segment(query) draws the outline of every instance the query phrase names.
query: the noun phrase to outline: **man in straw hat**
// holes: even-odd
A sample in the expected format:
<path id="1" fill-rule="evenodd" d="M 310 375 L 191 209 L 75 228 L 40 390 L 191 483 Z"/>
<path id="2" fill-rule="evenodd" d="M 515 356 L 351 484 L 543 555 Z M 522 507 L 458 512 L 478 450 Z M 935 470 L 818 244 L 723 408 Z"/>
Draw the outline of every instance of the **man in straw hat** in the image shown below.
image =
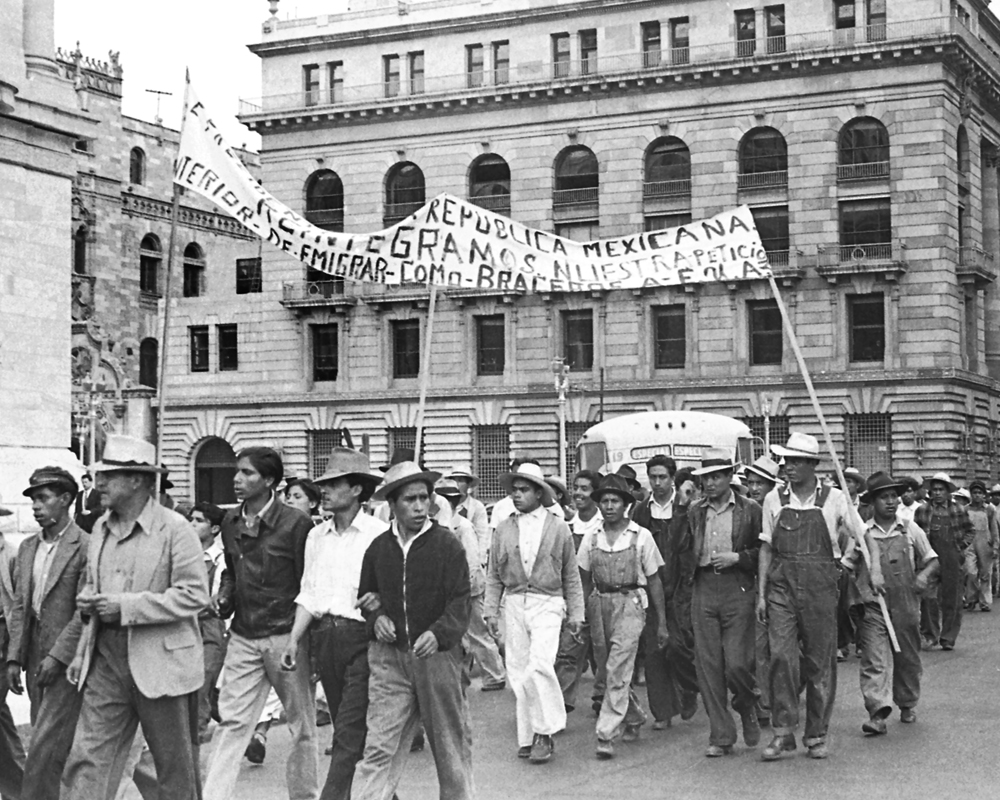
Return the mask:
<path id="1" fill-rule="evenodd" d="M 974 529 L 967 513 L 951 496 L 958 488 L 945 472 L 935 473 L 927 482 L 928 500 L 915 513 L 913 521 L 927 533 L 930 544 L 940 559 L 939 585 L 930 589 L 921 604 L 921 631 L 925 648 L 930 649 L 939 646 L 946 651 L 953 649 L 960 631 L 962 619 L 964 586 L 964 554 L 973 541 Z"/>
<path id="2" fill-rule="evenodd" d="M 919 699 L 922 669 L 920 655 L 920 595 L 927 587 L 938 567 L 938 559 L 923 530 L 912 522 L 897 518 L 899 494 L 907 485 L 880 471 L 869 478 L 861 502 L 872 506 L 873 517 L 867 524 L 867 532 L 877 540 L 883 581 L 879 583 L 869 578 L 869 572 L 855 542 L 851 542 L 843 560 L 844 565 L 858 573 L 858 585 L 865 609 L 860 628 L 861 657 L 860 684 L 869 718 L 861 726 L 866 735 L 886 734 L 886 718 L 891 712 L 893 703 L 899 707 L 901 723 L 916 722 L 915 707 Z M 884 596 L 900 648 L 900 653 L 894 653 L 883 615 L 876 597 L 876 590 Z"/>
<path id="3" fill-rule="evenodd" d="M 7 703 L 8 685 L 6 670 L 0 670 L 0 796 L 7 798 L 20 797 L 25 754 L 12 714 Z M 4 642 L 8 640 L 7 621 L 13 606 L 15 591 L 13 574 L 16 562 L 16 549 L 12 552 L 3 536 L 0 532 L 0 653 L 6 661 Z M 0 502 L 0 517 L 10 516 L 14 513 Z"/>
<path id="4" fill-rule="evenodd" d="M 498 617 L 501 598 L 505 598 L 506 654 L 509 680 L 516 699 L 518 758 L 530 758 L 532 763 L 545 763 L 551 759 L 554 751 L 552 736 L 566 726 L 566 712 L 559 682 L 554 667 L 564 617 L 572 636 L 579 636 L 584 617 L 583 591 L 570 531 L 566 523 L 546 510 L 544 502 L 551 499 L 551 489 L 538 465 L 523 462 L 516 470 L 502 474 L 499 480 L 514 502 L 515 513 L 500 521 L 493 535 L 484 614 L 491 633 L 498 635 Z"/>
<path id="5" fill-rule="evenodd" d="M 733 709 L 741 716 L 743 740 L 749 748 L 759 744 L 760 728 L 756 712 L 754 593 L 762 520 L 761 506 L 732 491 L 730 483 L 735 468 L 729 449 L 710 448 L 705 452 L 701 467 L 693 472 L 702 479 L 703 496 L 691 504 L 688 513 L 694 555 L 697 560 L 692 603 L 696 663 L 699 685 L 710 722 L 710 739 L 706 756 L 717 757 L 730 753 L 738 735 L 726 702 L 731 691 Z"/>
<path id="6" fill-rule="evenodd" d="M 364 556 L 358 593 L 376 640 L 369 644 L 369 701 L 364 755 L 355 772 L 352 800 L 381 800 L 391 797 L 401 776 L 415 731 L 422 720 L 435 761 L 441 797 L 459 800 L 474 798 L 471 738 L 461 642 L 469 625 L 470 583 L 465 549 L 452 531 L 434 522 L 429 516 L 434 484 L 442 476 L 436 472 L 426 471 L 411 461 L 392 466 L 373 498 L 388 502 L 394 517 L 390 529 L 375 539 Z"/>
<path id="7" fill-rule="evenodd" d="M 971 545 L 965 552 L 966 589 L 965 598 L 965 608 L 969 611 L 978 607 L 980 611 L 987 612 L 991 611 L 993 597 L 991 583 L 993 562 L 996 557 L 1000 539 L 995 509 L 986 500 L 986 484 L 978 479 L 971 482 L 969 486 L 971 501 L 966 510 L 974 530 L 974 537 Z"/>
<path id="8" fill-rule="evenodd" d="M 368 630 L 358 603 L 357 588 L 360 584 L 362 563 L 368 546 L 389 527 L 361 510 L 382 479 L 371 473 L 368 458 L 363 452 L 336 446 L 328 459 L 325 472 L 314 480 L 321 490 L 323 511 L 331 515 L 328 520 L 312 528 L 306 540 L 301 588 L 296 598 L 295 622 L 281 658 L 282 668 L 296 670 L 300 648 L 311 627 L 313 653 L 334 726 L 332 757 L 321 800 L 349 800 L 355 768 L 364 751 L 368 702 Z"/>
<path id="9" fill-rule="evenodd" d="M 798 725 L 800 685 L 806 688 L 806 720 L 803 741 L 811 758 L 822 759 L 828 756 L 827 735 L 836 692 L 837 609 L 840 550 L 837 531 L 843 526 L 853 531 L 860 523 L 846 496 L 838 489 L 819 483 L 815 473 L 820 457 L 817 438 L 793 431 L 786 446 L 772 445 L 772 451 L 784 459 L 788 486 L 768 494 L 764 502 L 759 563 L 757 613 L 759 620 L 767 619 L 771 654 L 770 681 L 773 740 L 762 752 L 763 761 L 779 760 L 783 752 L 796 750 L 795 731 Z M 866 538 L 873 558 L 873 580 L 881 573 L 876 550 L 869 534 Z"/>
<path id="10" fill-rule="evenodd" d="M 619 475 L 609 475 L 603 479 L 593 495 L 603 517 L 603 525 L 584 539 L 579 548 L 578 560 L 588 594 L 587 613 L 596 661 L 607 682 L 596 726 L 598 758 L 606 759 L 614 757 L 614 741 L 620 737 L 625 742 L 635 742 L 646 717 L 631 686 L 631 682 L 640 638 L 646 625 L 646 609 L 651 602 L 657 616 L 656 649 L 664 649 L 669 642 L 662 585 L 658 573 L 664 562 L 649 530 L 640 526 L 629 518 L 628 513 L 636 498 L 625 479 Z"/>
<path id="11" fill-rule="evenodd" d="M 201 544 L 185 518 L 159 505 L 155 498 L 156 467 L 155 446 L 130 436 L 109 435 L 101 462 L 92 466 L 96 485 L 107 511 L 94 525 L 87 562 L 87 583 L 76 602 L 87 626 L 66 676 L 83 689 L 82 705 L 72 748 L 63 776 L 62 798 L 85 800 L 114 796 L 127 753 L 139 725 L 156 765 L 156 785 L 161 797 L 193 798 L 198 790 L 197 727 L 198 693 L 204 681 L 202 644 L 197 616 L 209 601 Z"/>
<path id="12" fill-rule="evenodd" d="M 33 729 L 24 771 L 22 795 L 40 800 L 58 800 L 61 775 L 70 751 L 80 709 L 81 695 L 66 677 L 66 669 L 73 660 L 82 630 L 82 626 L 75 598 L 85 585 L 89 535 L 73 522 L 72 512 L 78 487 L 75 478 L 65 469 L 49 466 L 34 471 L 23 494 L 31 499 L 33 514 L 42 531 L 23 541 L 18 553 L 15 602 L 8 622 L 11 637 L 7 657 L 7 670 L 11 691 L 22 694 L 22 668 L 30 700 Z"/>
<path id="13" fill-rule="evenodd" d="M 491 538 L 488 514 L 483 503 L 471 493 L 479 484 L 479 478 L 472 473 L 471 469 L 463 465 L 452 470 L 446 477 L 456 483 L 460 493 L 460 501 L 457 507 L 457 514 L 469 520 L 473 527 L 479 540 L 483 567 L 487 564 L 488 550 Z"/>

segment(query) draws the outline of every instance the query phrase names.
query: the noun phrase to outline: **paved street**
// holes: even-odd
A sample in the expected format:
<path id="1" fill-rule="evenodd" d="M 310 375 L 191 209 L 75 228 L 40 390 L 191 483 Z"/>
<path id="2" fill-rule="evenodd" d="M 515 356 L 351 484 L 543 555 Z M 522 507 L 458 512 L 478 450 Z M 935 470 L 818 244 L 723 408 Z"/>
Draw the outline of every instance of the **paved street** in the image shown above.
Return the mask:
<path id="1" fill-rule="evenodd" d="M 997 677 L 1000 666 L 1000 608 L 992 614 L 967 613 L 957 649 L 949 653 L 938 651 L 924 654 L 924 683 L 918 723 L 903 727 L 894 713 L 886 738 L 864 739 L 859 728 L 865 716 L 858 686 L 858 660 L 840 665 L 838 701 L 832 725 L 832 755 L 827 762 L 813 762 L 801 750 L 779 763 L 760 763 L 757 752 L 738 748 L 734 756 L 710 761 L 703 756 L 709 727 L 703 710 L 691 721 L 659 733 L 644 727 L 640 743 L 618 746 L 618 756 L 611 762 L 598 762 L 593 755 L 593 715 L 579 709 L 571 715 L 568 730 L 557 739 L 556 759 L 547 766 L 533 766 L 514 757 L 513 694 L 482 694 L 476 681 L 471 692 L 478 796 L 484 800 L 524 799 L 638 797 L 648 793 L 673 798 L 706 798 L 738 791 L 740 800 L 827 797 L 889 800 L 893 798 L 983 796 L 985 787 L 996 785 L 1000 776 L 995 753 L 996 718 L 1000 704 Z M 266 763 L 258 768 L 245 763 L 240 780 L 240 796 L 266 800 L 284 798 L 284 759 L 288 746 L 284 727 L 272 730 Z M 400 800 L 431 800 L 438 795 L 431 754 L 427 751 L 412 756 L 399 791 Z M 331 728 L 323 728 L 322 737 L 325 744 Z"/>

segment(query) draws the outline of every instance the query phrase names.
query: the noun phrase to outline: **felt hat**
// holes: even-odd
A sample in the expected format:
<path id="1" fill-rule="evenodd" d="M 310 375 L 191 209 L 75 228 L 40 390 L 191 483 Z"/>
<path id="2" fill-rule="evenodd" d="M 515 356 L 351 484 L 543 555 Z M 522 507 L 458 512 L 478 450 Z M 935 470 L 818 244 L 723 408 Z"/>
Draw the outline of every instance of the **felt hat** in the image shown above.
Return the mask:
<path id="1" fill-rule="evenodd" d="M 120 434 L 111 434 L 107 437 L 102 460 L 91 466 L 91 473 L 123 471 L 166 474 L 168 470 L 156 464 L 156 449 L 153 444 L 137 438 Z"/>
<path id="2" fill-rule="evenodd" d="M 635 502 L 635 498 L 631 491 L 625 478 L 617 473 L 604 477 L 601 481 L 597 489 L 591 493 L 591 499 L 595 502 L 599 502 L 602 496 L 609 493 L 618 495 L 627 506 Z"/>
<path id="3" fill-rule="evenodd" d="M 634 468 L 627 464 L 623 464 L 615 473 L 624 479 L 633 492 L 641 490 L 641 485 L 637 478 L 637 474 Z"/>
<path id="4" fill-rule="evenodd" d="M 701 467 L 692 471 L 692 475 L 699 476 L 706 475 L 715 472 L 729 470 L 736 470 L 730 452 L 724 448 L 707 448 L 701 462 Z"/>
<path id="5" fill-rule="evenodd" d="M 462 479 L 468 482 L 471 488 L 474 488 L 479 485 L 479 478 L 472 473 L 471 468 L 466 468 L 465 464 L 460 466 L 455 467 L 446 477 L 452 480 Z"/>
<path id="6" fill-rule="evenodd" d="M 26 497 L 32 497 L 35 490 L 47 486 L 65 486 L 68 490 L 71 486 L 73 492 L 78 492 L 78 485 L 74 477 L 65 469 L 53 466 L 46 466 L 35 470 L 29 478 L 29 486 L 21 493 Z"/>
<path id="7" fill-rule="evenodd" d="M 774 460 L 764 454 L 756 460 L 751 465 L 745 466 L 744 473 L 753 473 L 762 478 L 776 485 L 784 483 L 778 478 L 780 467 Z"/>
<path id="8" fill-rule="evenodd" d="M 898 481 L 891 477 L 888 473 L 880 471 L 875 473 L 869 477 L 865 484 L 865 491 L 859 498 L 861 503 L 868 504 L 872 503 L 879 493 L 885 490 L 894 489 L 898 492 L 905 491 L 907 484 L 903 481 Z"/>
<path id="9" fill-rule="evenodd" d="M 391 466 L 385 476 L 383 484 L 373 493 L 373 499 L 377 501 L 386 500 L 388 495 L 400 488 L 412 482 L 422 482 L 428 485 L 429 489 L 433 491 L 434 486 L 441 477 L 441 473 L 422 470 L 420 466 L 411 461 L 404 461 Z"/>
<path id="10" fill-rule="evenodd" d="M 334 447 L 328 459 L 324 473 L 313 481 L 317 484 L 333 481 L 343 477 L 354 476 L 375 485 L 383 479 L 371 473 L 368 458 L 364 453 L 350 448 L 340 447 Z"/>
<path id="11" fill-rule="evenodd" d="M 901 479 L 906 485 L 907 489 L 915 491 L 921 488 L 922 480 L 919 476 L 906 476 Z"/>
<path id="12" fill-rule="evenodd" d="M 459 498 L 461 493 L 456 482 L 449 477 L 445 477 L 438 480 L 434 487 L 435 493 L 444 497 L 452 497 Z"/>
<path id="13" fill-rule="evenodd" d="M 968 488 L 971 495 L 971 491 L 978 488 L 985 494 L 987 493 L 987 488 L 984 481 L 977 479 L 971 482 L 968 487 Z"/>
<path id="14" fill-rule="evenodd" d="M 952 482 L 947 473 L 943 472 L 937 472 L 925 481 L 927 488 L 930 488 L 930 484 L 934 482 L 944 483 L 947 487 L 949 492 L 956 492 L 958 488 L 956 484 Z"/>
<path id="15" fill-rule="evenodd" d="M 513 483 L 514 479 L 521 479 L 533 484 L 542 490 L 542 501 L 544 506 L 551 506 L 555 501 L 551 488 L 546 481 L 541 469 L 538 465 L 531 463 L 522 463 L 514 471 L 503 473 L 499 476 L 499 480 L 507 495 L 512 492 Z"/>
<path id="16" fill-rule="evenodd" d="M 864 487 L 866 483 L 864 478 L 859 470 L 854 467 L 848 467 L 843 470 L 845 480 L 854 480 L 860 487 Z"/>
<path id="17" fill-rule="evenodd" d="M 785 446 L 771 445 L 771 451 L 782 458 L 805 458 L 817 461 L 821 460 L 818 440 L 811 435 L 799 432 L 792 432 Z"/>
<path id="18" fill-rule="evenodd" d="M 398 448 L 393 451 L 388 464 L 380 465 L 379 470 L 384 473 L 387 473 L 391 467 L 404 462 L 415 462 L 415 451 L 411 448 Z"/>

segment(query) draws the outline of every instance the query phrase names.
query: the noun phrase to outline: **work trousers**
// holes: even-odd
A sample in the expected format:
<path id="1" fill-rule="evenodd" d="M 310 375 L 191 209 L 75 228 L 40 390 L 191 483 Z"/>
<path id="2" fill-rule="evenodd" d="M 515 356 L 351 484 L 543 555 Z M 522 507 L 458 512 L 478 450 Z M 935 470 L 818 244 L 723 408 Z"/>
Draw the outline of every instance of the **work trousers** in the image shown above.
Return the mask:
<path id="1" fill-rule="evenodd" d="M 472 800 L 475 796 L 472 769 L 471 734 L 466 686 L 464 682 L 461 647 L 420 658 L 391 644 L 375 641 L 370 643 L 368 656 L 370 670 L 366 744 L 363 758 L 356 768 L 351 800 L 391 800 L 409 755 L 410 745 L 421 722 L 436 765 L 440 800 Z"/>
<path id="2" fill-rule="evenodd" d="M 99 631 L 92 663 L 86 679 L 75 737 L 62 778 L 62 800 L 103 800 L 117 791 L 127 756 L 140 725 L 154 761 L 159 800 L 194 800 L 198 795 L 197 723 L 195 717 L 196 695 L 188 695 L 147 698 L 136 687 L 128 662 L 128 628 Z"/>
<path id="3" fill-rule="evenodd" d="M 579 637 L 574 637 L 564 621 L 560 634 L 559 644 L 555 662 L 555 670 L 562 692 L 564 705 L 569 709 L 575 708 L 578 688 L 587 663 L 588 657 L 591 651 L 591 642 L 589 625 L 585 623 L 581 627 Z"/>
<path id="4" fill-rule="evenodd" d="M 228 642 L 228 636 L 224 621 L 216 617 L 208 616 L 199 620 L 199 624 L 203 643 L 205 683 L 199 693 L 199 734 L 205 732 L 211 719 L 212 707 L 212 700 L 225 660 Z"/>
<path id="5" fill-rule="evenodd" d="M 737 730 L 728 708 L 728 695 L 732 692 L 732 708 L 741 715 L 753 714 L 757 696 L 755 673 L 755 596 L 751 576 L 731 570 L 718 573 L 710 569 L 696 572 L 692 607 L 695 647 L 695 660 L 699 685 L 710 723 L 710 745 L 730 746 L 736 743 Z"/>
<path id="6" fill-rule="evenodd" d="M 921 634 L 933 642 L 954 646 L 960 631 L 962 621 L 965 580 L 964 553 L 957 548 L 949 525 L 945 525 L 939 530 L 935 528 L 936 518 L 930 524 L 928 538 L 931 546 L 939 557 L 939 583 L 926 593 L 921 605 Z"/>
<path id="7" fill-rule="evenodd" d="M 978 537 L 965 553 L 966 591 L 965 598 L 967 603 L 976 605 L 982 609 L 991 609 L 993 596 L 991 583 L 994 555 L 988 541 Z"/>
<path id="8" fill-rule="evenodd" d="M 332 758 L 321 796 L 321 800 L 349 800 L 356 766 L 363 754 L 365 745 L 369 674 L 368 657 L 369 636 L 365 622 L 333 617 L 323 617 L 313 629 L 312 643 L 316 650 L 316 660 L 321 682 L 324 688 L 334 729 Z"/>
<path id="9" fill-rule="evenodd" d="M 595 658 L 605 677 L 604 697 L 596 726 L 597 737 L 601 740 L 610 741 L 618 737 L 625 726 L 640 725 L 647 719 L 631 686 L 631 681 L 640 638 L 645 626 L 645 611 L 642 607 L 638 589 L 625 594 L 618 592 L 601 593 L 595 590 L 588 600 L 588 612 Z"/>
<path id="10" fill-rule="evenodd" d="M 770 719 L 771 709 L 769 672 L 770 666 L 770 652 L 768 628 L 766 620 L 762 622 L 758 619 L 755 624 L 756 679 L 757 687 L 759 692 L 758 705 L 758 717 Z"/>
<path id="11" fill-rule="evenodd" d="M 508 676 L 516 701 L 517 738 L 519 747 L 531 745 L 535 734 L 551 735 L 565 729 L 566 713 L 561 688 L 554 667 L 565 610 L 564 597 L 530 593 L 507 594 L 505 611 L 506 629 L 506 651 Z"/>
<path id="12" fill-rule="evenodd" d="M 646 645 L 646 688 L 650 711 L 656 721 L 668 721 L 680 713 L 684 705 L 695 697 L 699 690 L 696 667 L 694 661 L 694 635 L 691 620 L 691 587 L 684 586 L 679 588 L 674 597 L 666 601 L 666 620 L 670 641 L 665 649 L 657 649 L 656 630 L 658 621 L 654 610 L 649 609 L 645 633 Z"/>
<path id="13" fill-rule="evenodd" d="M 270 689 L 274 688 L 285 710 L 292 746 L 286 765 L 286 784 L 290 800 L 316 800 L 318 793 L 318 759 L 314 699 L 310 677 L 308 646 L 305 636 L 299 646 L 296 657 L 296 670 L 288 671 L 281 669 L 280 658 L 289 638 L 288 634 L 252 639 L 231 633 L 225 661 L 223 684 L 219 699 L 219 712 L 222 719 L 216 735 L 217 740 L 208 771 L 204 791 L 205 800 L 231 800 L 234 796 L 243 755 L 264 709 Z"/>
<path id="14" fill-rule="evenodd" d="M 500 655 L 496 640 L 490 634 L 483 615 L 484 601 L 484 595 L 480 594 L 471 597 L 470 623 L 466 633 L 471 654 L 482 670 L 482 686 L 495 686 L 506 682 L 506 673 L 503 660 Z"/>
<path id="15" fill-rule="evenodd" d="M 881 711 L 888 712 L 893 704 L 901 708 L 913 708 L 919 700 L 922 665 L 920 653 L 920 639 L 918 602 L 914 597 L 912 610 L 899 609 L 888 606 L 900 648 L 899 654 L 893 651 L 885 620 L 878 603 L 866 603 L 860 630 L 862 653 L 860 669 L 860 684 L 866 710 L 871 715 Z"/>
<path id="16" fill-rule="evenodd" d="M 0 669 L 0 800 L 20 800 L 25 759 L 25 753 L 11 712 L 6 701 L 8 693 L 8 681 L 6 669 Z M 0 641 L 6 638 L 6 626 L 0 617 Z"/>

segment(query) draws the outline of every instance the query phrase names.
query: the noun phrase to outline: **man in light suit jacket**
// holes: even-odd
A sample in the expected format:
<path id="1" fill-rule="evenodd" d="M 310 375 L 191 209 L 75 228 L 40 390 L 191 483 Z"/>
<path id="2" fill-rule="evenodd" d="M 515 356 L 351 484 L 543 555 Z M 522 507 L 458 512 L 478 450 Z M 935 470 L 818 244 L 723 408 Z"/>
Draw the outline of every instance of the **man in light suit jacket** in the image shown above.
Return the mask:
<path id="1" fill-rule="evenodd" d="M 6 702 L 8 687 L 6 670 L 0 670 L 0 799 L 7 800 L 20 797 L 25 754 L 10 710 Z M 12 610 L 15 591 L 13 575 L 16 551 L 7 544 L 0 533 L 0 618 L 0 653 L 5 659 L 8 639 L 7 620 Z M 0 504 L 0 517 L 9 516 L 13 513 Z"/>
<path id="2" fill-rule="evenodd" d="M 23 494 L 31 499 L 34 518 L 43 531 L 23 541 L 18 553 L 16 572 L 16 594 L 8 623 L 11 638 L 7 656 L 7 672 L 11 691 L 20 695 L 23 691 L 21 673 L 24 669 L 30 704 L 33 729 L 23 776 L 22 795 L 37 800 L 59 800 L 61 774 L 69 754 L 80 708 L 80 695 L 66 677 L 66 670 L 74 658 L 82 627 L 75 599 L 86 580 L 86 555 L 90 537 L 72 521 L 71 512 L 78 485 L 70 473 L 60 467 L 44 467 L 33 472 Z"/>
<path id="3" fill-rule="evenodd" d="M 204 679 L 202 644 L 197 617 L 209 602 L 206 571 L 198 538 L 184 517 L 161 507 L 155 500 L 155 473 L 160 472 L 152 445 L 132 437 L 109 435 L 102 462 L 94 467 L 97 487 L 108 510 L 96 523 L 89 547 L 86 586 L 77 599 L 86 627 L 68 676 L 83 689 L 82 706 L 73 747 L 63 775 L 63 800 L 91 800 L 112 796 L 120 780 L 125 758 L 139 724 L 156 764 L 159 798 L 191 800 L 198 794 L 197 730 L 197 698 Z"/>

